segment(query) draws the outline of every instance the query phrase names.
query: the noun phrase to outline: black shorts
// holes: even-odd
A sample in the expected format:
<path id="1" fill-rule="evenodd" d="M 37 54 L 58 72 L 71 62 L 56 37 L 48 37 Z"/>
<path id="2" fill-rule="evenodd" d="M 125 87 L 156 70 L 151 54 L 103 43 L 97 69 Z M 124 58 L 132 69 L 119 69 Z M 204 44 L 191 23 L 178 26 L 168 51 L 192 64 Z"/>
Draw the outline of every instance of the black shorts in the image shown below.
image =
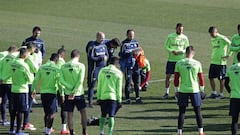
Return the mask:
<path id="1" fill-rule="evenodd" d="M 117 102 L 113 100 L 101 100 L 100 103 L 101 109 L 102 117 L 106 117 L 106 115 L 109 115 L 109 117 L 114 117 L 117 110 L 118 106 Z"/>
<path id="2" fill-rule="evenodd" d="M 45 114 L 50 115 L 48 114 L 53 114 L 57 112 L 57 103 L 56 94 L 49 94 L 45 93 L 47 94 L 41 94 L 41 98 L 42 104 L 44 111 Z"/>
<path id="3" fill-rule="evenodd" d="M 2 99 L 3 103 L 4 103 L 8 100 L 10 100 L 11 90 L 11 86 L 13 85 L 9 84 L 1 84 L 0 87 L 0 96 Z"/>
<path id="4" fill-rule="evenodd" d="M 175 68 L 176 62 L 173 62 L 167 61 L 166 68 L 166 74 L 174 74 L 175 70 Z"/>
<path id="5" fill-rule="evenodd" d="M 224 79 L 226 74 L 226 65 L 221 65 L 211 64 L 209 70 L 209 77 L 208 75 L 209 79 L 218 78 L 220 80 Z"/>
<path id="6" fill-rule="evenodd" d="M 240 99 L 232 98 L 230 100 L 230 106 L 229 115 L 234 117 L 238 116 L 240 111 L 240 106 L 239 108 L 240 104 Z"/>
<path id="7" fill-rule="evenodd" d="M 28 101 L 28 93 L 12 93 L 11 96 L 11 105 L 12 103 L 11 108 L 11 110 L 14 111 L 19 112 L 23 112 L 28 111 L 29 106 Z"/>
<path id="8" fill-rule="evenodd" d="M 202 101 L 200 93 L 179 93 L 178 101 L 178 105 L 184 107 L 188 106 L 189 100 L 190 99 L 192 106 L 201 106 Z"/>
<path id="9" fill-rule="evenodd" d="M 76 106 L 78 110 L 79 111 L 80 111 L 86 107 L 86 103 L 83 95 L 81 96 L 75 96 L 73 100 L 69 100 L 68 97 L 68 95 L 66 95 L 65 98 L 65 102 L 63 108 L 64 111 L 68 112 L 72 112 L 74 111 L 74 107 Z"/>

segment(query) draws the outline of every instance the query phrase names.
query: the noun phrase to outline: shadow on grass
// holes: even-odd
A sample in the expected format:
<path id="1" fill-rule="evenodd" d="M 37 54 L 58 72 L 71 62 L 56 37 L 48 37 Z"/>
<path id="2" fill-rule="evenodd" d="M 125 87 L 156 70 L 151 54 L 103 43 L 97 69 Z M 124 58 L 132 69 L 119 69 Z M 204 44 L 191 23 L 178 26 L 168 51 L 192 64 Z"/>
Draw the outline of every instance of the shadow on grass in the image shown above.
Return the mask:
<path id="1" fill-rule="evenodd" d="M 204 130 L 209 131 L 229 131 L 230 133 L 231 129 L 231 125 L 229 124 L 204 124 Z"/>
<path id="2" fill-rule="evenodd" d="M 9 133 L 8 134 L 9 127 L 7 127 L 5 128 L 0 130 L 0 135 L 8 135 Z M 34 133 L 27 131 L 24 133 L 29 133 L 31 135 L 40 135 L 44 133 L 42 132 L 36 132 Z"/>
<path id="3" fill-rule="evenodd" d="M 136 133 L 139 135 L 144 135 L 157 134 L 172 135 L 172 133 L 177 132 L 177 127 L 173 126 L 163 126 L 158 129 L 146 129 L 138 130 L 134 129 L 118 130 L 116 131 L 127 132 L 144 132 L 142 133 Z M 230 130 L 230 125 L 226 124 L 207 124 L 205 125 L 204 126 L 204 130 L 207 131 L 223 132 L 228 131 L 230 132 L 231 128 Z M 183 129 L 185 133 L 186 132 L 196 132 L 197 134 L 198 130 L 197 125 L 192 124 L 190 125 L 184 125 Z"/>
<path id="4" fill-rule="evenodd" d="M 134 120 L 138 120 L 136 119 L 141 120 L 157 120 L 172 119 L 177 119 L 177 116 L 141 116 L 133 117 L 121 116 L 117 116 L 117 118 L 125 119 Z"/>
<path id="5" fill-rule="evenodd" d="M 136 130 L 134 129 L 118 130 L 116 131 L 125 132 L 144 132 L 142 133 L 136 133 L 139 135 L 146 135 L 157 134 L 161 135 L 159 134 L 168 135 L 172 135 L 172 134 L 177 132 L 177 127 L 173 126 L 162 126 L 158 129 L 145 129 L 139 130 L 141 129 Z M 196 132 L 197 134 L 198 130 L 197 125 L 187 125 L 183 130 L 187 132 Z"/>
<path id="6" fill-rule="evenodd" d="M 229 110 L 229 105 L 224 105 L 220 106 L 208 107 L 202 107 L 202 110 Z"/>
<path id="7" fill-rule="evenodd" d="M 173 135 L 169 132 L 176 132 L 176 129 L 155 129 L 143 130 L 145 129 L 141 130 L 137 130 L 133 129 L 132 130 L 128 129 L 126 130 L 115 130 L 117 131 L 130 133 L 131 132 L 143 132 L 142 135 L 146 135 L 154 134 L 159 133 L 159 134 L 162 133 L 165 135 Z M 140 135 L 142 134 L 136 133 L 139 135 Z"/>
<path id="8" fill-rule="evenodd" d="M 162 99 L 162 97 L 160 96 L 146 96 L 148 97 L 144 97 L 141 99 L 148 100 L 154 100 L 167 101 L 176 101 L 175 97 L 173 96 L 172 96 L 167 99 Z"/>
<path id="9" fill-rule="evenodd" d="M 136 119 L 141 120 L 171 120 L 175 119 L 177 122 L 178 117 L 177 113 L 176 116 L 139 116 L 135 117 L 121 116 L 117 116 L 117 118 L 125 119 L 134 120 L 138 120 Z M 203 119 L 209 119 L 216 118 L 220 118 L 223 116 L 214 114 L 210 114 L 208 115 L 203 115 Z M 196 120 L 194 119 L 196 119 L 195 115 L 186 115 L 185 118 L 185 120 L 190 119 Z"/>
<path id="10" fill-rule="evenodd" d="M 0 135 L 8 135 L 8 131 L 2 130 L 0 130 Z"/>
<path id="11" fill-rule="evenodd" d="M 131 111 L 131 113 L 138 113 L 151 112 L 178 112 L 178 109 L 176 108 L 163 108 L 161 109 L 153 109 L 147 110 L 135 111 Z"/>

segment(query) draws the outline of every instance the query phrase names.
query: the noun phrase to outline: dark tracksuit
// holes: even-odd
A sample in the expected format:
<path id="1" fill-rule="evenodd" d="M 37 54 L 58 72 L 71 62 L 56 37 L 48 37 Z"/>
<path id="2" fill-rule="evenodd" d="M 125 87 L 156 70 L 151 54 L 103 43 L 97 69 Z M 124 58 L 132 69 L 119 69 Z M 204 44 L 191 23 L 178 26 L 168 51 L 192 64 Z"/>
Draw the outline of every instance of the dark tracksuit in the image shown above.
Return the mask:
<path id="1" fill-rule="evenodd" d="M 90 83 L 90 87 L 88 89 L 88 97 L 89 103 L 92 103 L 94 94 L 94 88 L 96 84 L 98 76 L 98 74 L 101 68 L 103 68 L 105 66 L 107 61 L 104 61 L 104 59 L 105 55 L 108 60 L 109 56 L 108 53 L 107 48 L 104 42 L 103 43 L 93 46 L 91 52 L 90 51 L 91 55 L 91 59 L 93 62 L 92 78 Z"/>
<path id="2" fill-rule="evenodd" d="M 24 46 L 28 43 L 31 42 L 35 44 L 37 45 L 35 46 L 39 49 L 37 50 L 40 50 L 42 54 L 42 58 L 46 55 L 46 51 L 45 47 L 44 42 L 43 40 L 39 38 L 35 38 L 31 36 L 31 37 L 28 38 L 23 41 L 22 46 Z"/>
<path id="3" fill-rule="evenodd" d="M 88 88 L 89 88 L 92 80 L 92 74 L 94 67 L 94 62 L 91 58 L 91 55 L 92 49 L 95 45 L 100 44 L 95 41 L 89 41 L 86 47 L 87 58 L 88 66 L 87 81 Z"/>
<path id="4" fill-rule="evenodd" d="M 136 98 L 139 98 L 139 86 L 140 70 L 139 66 L 136 61 L 133 55 L 132 50 L 138 47 L 139 47 L 138 43 L 135 39 L 131 40 L 125 39 L 126 40 L 122 41 L 122 45 L 121 50 L 119 54 L 120 58 L 120 62 L 121 70 L 124 72 L 125 76 L 125 92 L 126 100 L 130 99 L 131 82 L 135 83 L 134 84 L 134 88 L 136 96 Z"/>

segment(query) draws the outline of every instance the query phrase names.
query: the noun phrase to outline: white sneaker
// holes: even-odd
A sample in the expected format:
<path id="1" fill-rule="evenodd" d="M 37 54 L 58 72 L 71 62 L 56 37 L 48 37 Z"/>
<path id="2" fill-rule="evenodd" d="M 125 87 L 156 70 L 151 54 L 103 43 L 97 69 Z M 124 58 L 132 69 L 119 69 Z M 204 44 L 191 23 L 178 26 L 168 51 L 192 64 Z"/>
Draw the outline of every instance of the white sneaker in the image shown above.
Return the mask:
<path id="1" fill-rule="evenodd" d="M 5 122 L 2 122 L 2 126 L 9 126 L 10 124 L 11 123 L 7 121 L 3 121 Z"/>
<path id="2" fill-rule="evenodd" d="M 15 130 L 9 130 L 9 133 L 10 135 L 15 134 Z"/>
<path id="3" fill-rule="evenodd" d="M 220 95 L 217 95 L 216 99 L 224 99 L 225 97 L 224 96 L 219 94 Z"/>
<path id="4" fill-rule="evenodd" d="M 25 130 L 32 130 L 32 131 L 36 130 L 36 129 L 33 124 L 29 123 L 25 124 L 27 125 L 23 125 L 22 129 Z"/>

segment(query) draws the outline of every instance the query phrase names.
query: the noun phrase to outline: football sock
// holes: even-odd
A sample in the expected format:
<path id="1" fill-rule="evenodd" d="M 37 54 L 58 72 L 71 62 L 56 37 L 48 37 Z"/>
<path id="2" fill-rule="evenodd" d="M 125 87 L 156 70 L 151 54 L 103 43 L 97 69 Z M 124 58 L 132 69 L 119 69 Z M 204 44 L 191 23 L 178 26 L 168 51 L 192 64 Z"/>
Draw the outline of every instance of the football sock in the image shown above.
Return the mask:
<path id="1" fill-rule="evenodd" d="M 44 115 L 44 126 L 47 127 L 47 115 Z"/>
<path id="2" fill-rule="evenodd" d="M 14 125 L 16 114 L 15 110 L 14 112 L 13 110 L 11 113 L 10 111 L 10 130 L 13 131 L 14 129 Z"/>
<path id="3" fill-rule="evenodd" d="M 199 132 L 199 133 L 203 133 L 203 128 L 198 128 Z"/>
<path id="4" fill-rule="evenodd" d="M 236 135 L 237 134 L 238 126 L 238 116 L 232 116 L 232 122 L 231 127 L 232 135 Z"/>
<path id="5" fill-rule="evenodd" d="M 108 125 L 109 127 L 108 131 L 108 135 L 112 135 L 113 130 L 115 121 L 114 118 L 115 117 L 109 117 L 109 121 Z"/>
<path id="6" fill-rule="evenodd" d="M 217 91 L 215 90 L 211 92 L 213 93 L 211 94 L 217 94 Z"/>
<path id="7" fill-rule="evenodd" d="M 6 105 L 7 104 L 3 103 L 0 105 L 1 111 L 1 115 L 3 122 L 6 121 Z"/>
<path id="8" fill-rule="evenodd" d="M 66 122 L 67 112 L 63 111 L 63 105 L 61 105 L 61 120 L 62 124 L 66 124 Z M 62 130 L 63 130 L 63 129 L 62 128 Z M 65 130 L 66 130 L 66 129 L 65 128 Z"/>
<path id="9" fill-rule="evenodd" d="M 23 115 L 23 125 L 27 124 L 29 121 L 29 114 L 30 112 L 28 110 L 24 112 Z"/>
<path id="10" fill-rule="evenodd" d="M 82 133 L 85 134 L 86 134 L 86 128 L 82 128 Z"/>
<path id="11" fill-rule="evenodd" d="M 74 133 L 73 129 L 70 129 L 70 135 L 74 135 Z"/>
<path id="12" fill-rule="evenodd" d="M 68 124 L 62 124 L 62 130 L 65 131 L 66 129 L 66 125 Z"/>
<path id="13" fill-rule="evenodd" d="M 135 86 L 137 87 L 134 86 L 134 88 L 136 97 L 139 97 L 139 86 Z"/>
<path id="14" fill-rule="evenodd" d="M 19 132 L 21 128 L 22 116 L 23 113 L 18 112 L 17 115 L 17 126 L 16 133 L 18 133 Z"/>
<path id="15" fill-rule="evenodd" d="M 49 116 L 47 117 L 46 126 L 47 128 L 51 128 L 53 123 L 53 121 L 54 119 Z"/>
<path id="16" fill-rule="evenodd" d="M 182 134 L 182 129 L 178 129 L 178 134 Z"/>
<path id="17" fill-rule="evenodd" d="M 198 105 L 197 107 L 194 107 L 194 110 L 195 114 L 198 127 L 198 128 L 202 128 L 202 118 L 201 109 Z"/>
<path id="18" fill-rule="evenodd" d="M 178 129 L 182 129 L 183 127 L 185 115 L 186 109 L 186 107 L 180 107 L 179 105 L 179 110 L 178 123 Z"/>
<path id="19" fill-rule="evenodd" d="M 100 131 L 100 134 L 103 135 L 104 135 L 104 131 Z"/>
<path id="20" fill-rule="evenodd" d="M 46 128 L 46 129 L 45 133 L 49 135 L 51 134 L 51 128 Z"/>
<path id="21" fill-rule="evenodd" d="M 221 96 L 223 96 L 223 93 L 218 94 Z"/>
<path id="22" fill-rule="evenodd" d="M 165 93 L 168 94 L 169 94 L 169 88 L 165 88 Z"/>
<path id="23" fill-rule="evenodd" d="M 100 133 L 103 134 L 104 134 L 104 127 L 106 118 L 105 117 L 101 117 L 100 120 Z"/>

